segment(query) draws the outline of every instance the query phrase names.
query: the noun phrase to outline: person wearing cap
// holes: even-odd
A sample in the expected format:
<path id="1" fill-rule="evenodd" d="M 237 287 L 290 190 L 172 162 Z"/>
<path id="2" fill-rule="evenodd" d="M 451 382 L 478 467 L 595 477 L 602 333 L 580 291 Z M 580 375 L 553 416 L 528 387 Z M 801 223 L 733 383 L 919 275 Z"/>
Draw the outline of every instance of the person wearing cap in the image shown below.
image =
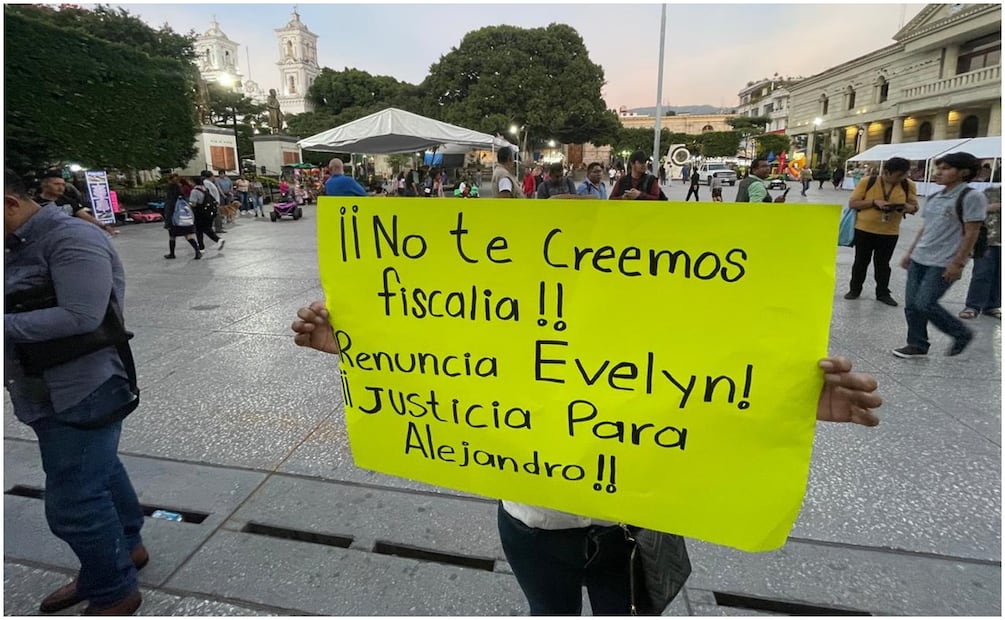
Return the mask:
<path id="1" fill-rule="evenodd" d="M 660 200 L 660 191 L 658 179 L 647 172 L 648 156 L 643 150 L 637 150 L 630 156 L 630 174 L 626 174 L 613 187 L 609 199 L 634 200 Z"/>
<path id="2" fill-rule="evenodd" d="M 36 197 L 38 204 L 44 207 L 49 207 L 61 210 L 68 215 L 74 216 L 91 223 L 113 236 L 117 235 L 119 231 L 113 226 L 104 224 L 96 219 L 80 202 L 69 195 L 67 191 L 67 184 L 59 172 L 53 170 L 43 175 L 40 184 L 39 192 Z"/>
<path id="3" fill-rule="evenodd" d="M 908 327 L 907 345 L 892 351 L 895 356 L 904 359 L 923 357 L 927 355 L 930 345 L 927 327 L 929 322 L 954 340 L 946 355 L 955 356 L 963 352 L 974 337 L 973 332 L 956 317 L 939 304 L 939 300 L 960 277 L 965 266 L 969 261 L 982 224 L 986 218 L 988 206 L 985 195 L 966 186 L 978 174 L 979 160 L 970 153 L 958 152 L 943 156 L 936 160 L 935 182 L 943 186 L 943 190 L 928 198 L 922 212 L 924 224 L 900 264 L 908 271 L 905 295 L 905 315 Z M 962 218 L 957 212 L 958 203 L 962 211 Z"/>

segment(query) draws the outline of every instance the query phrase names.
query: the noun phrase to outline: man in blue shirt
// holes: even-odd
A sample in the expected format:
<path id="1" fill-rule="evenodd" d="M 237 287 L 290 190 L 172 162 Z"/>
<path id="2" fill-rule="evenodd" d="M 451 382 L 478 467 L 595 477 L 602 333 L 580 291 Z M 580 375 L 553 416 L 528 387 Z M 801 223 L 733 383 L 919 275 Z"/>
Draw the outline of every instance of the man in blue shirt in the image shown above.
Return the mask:
<path id="1" fill-rule="evenodd" d="M 607 200 L 608 196 L 608 192 L 606 184 L 602 181 L 603 171 L 603 166 L 599 163 L 595 162 L 590 164 L 587 169 L 587 179 L 577 187 L 577 195 L 594 197 L 603 200 Z"/>
<path id="2" fill-rule="evenodd" d="M 330 196 L 366 196 L 367 192 L 356 180 L 344 174 L 344 165 L 341 159 L 337 158 L 333 158 L 329 164 L 329 168 L 330 176 L 325 183 L 325 195 Z"/>
<path id="3" fill-rule="evenodd" d="M 5 278 L 4 350 L 5 382 L 16 417 L 36 433 L 45 475 L 45 516 L 51 531 L 70 546 L 81 564 L 78 578 L 47 596 L 40 605 L 41 612 L 51 613 L 87 600 L 86 615 L 132 615 L 142 602 L 135 575 L 150 559 L 140 536 L 144 515 L 132 485 L 117 455 L 123 415 L 138 405 L 130 354 L 125 360 L 114 344 L 94 350 L 83 336 L 93 335 L 104 322 L 109 305 L 121 318 L 125 285 L 123 267 L 108 238 L 92 224 L 53 208 L 44 208 L 29 198 L 21 178 L 5 169 L 4 194 Z M 60 340 L 60 351 L 79 349 L 83 353 L 60 364 L 50 364 L 39 348 L 52 339 Z"/>

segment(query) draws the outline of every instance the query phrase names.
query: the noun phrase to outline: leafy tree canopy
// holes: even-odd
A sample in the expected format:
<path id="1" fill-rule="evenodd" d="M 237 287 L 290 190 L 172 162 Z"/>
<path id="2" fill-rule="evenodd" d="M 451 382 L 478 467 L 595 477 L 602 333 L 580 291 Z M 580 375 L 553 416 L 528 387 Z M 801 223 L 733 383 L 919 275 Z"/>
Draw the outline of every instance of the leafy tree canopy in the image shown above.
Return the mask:
<path id="1" fill-rule="evenodd" d="M 137 51 L 134 46 L 143 38 L 142 29 L 157 33 L 123 11 L 104 10 L 97 17 L 82 15 L 88 11 L 72 8 L 57 10 L 46 7 L 4 5 L 6 162 L 21 172 L 36 170 L 61 162 L 76 161 L 88 166 L 115 168 L 147 168 L 184 165 L 194 154 L 195 134 L 193 64 L 176 56 L 159 55 L 167 52 L 180 53 L 178 46 L 158 47 L 159 35 L 149 34 L 147 51 Z M 94 26 L 88 33 L 79 26 L 82 22 Z M 58 25 L 68 19 L 71 27 Z"/>
<path id="2" fill-rule="evenodd" d="M 764 156 L 773 151 L 778 156 L 781 152 L 790 150 L 791 143 L 790 136 L 774 134 L 764 134 L 756 137 L 757 145 L 757 152 L 759 157 Z"/>
<path id="3" fill-rule="evenodd" d="M 736 131 L 728 131 L 724 132 L 708 132 L 701 134 L 701 154 L 706 157 L 732 157 L 736 156 L 742 136 L 740 132 Z"/>
<path id="4" fill-rule="evenodd" d="M 506 133 L 511 125 L 523 126 L 532 139 L 553 139 L 568 143 L 591 142 L 602 144 L 611 142 L 619 128 L 616 115 L 607 110 L 600 91 L 604 83 L 603 69 L 591 61 L 581 37 L 572 27 L 553 23 L 545 28 L 525 29 L 506 25 L 488 27 L 469 32 L 460 43 L 430 68 L 429 74 L 422 85 L 432 117 L 488 133 Z"/>
<path id="5" fill-rule="evenodd" d="M 739 131 L 745 135 L 751 135 L 763 133 L 766 126 L 770 123 L 771 119 L 767 117 L 757 117 L 735 116 L 726 119 L 726 123 L 730 125 L 734 130 Z"/>

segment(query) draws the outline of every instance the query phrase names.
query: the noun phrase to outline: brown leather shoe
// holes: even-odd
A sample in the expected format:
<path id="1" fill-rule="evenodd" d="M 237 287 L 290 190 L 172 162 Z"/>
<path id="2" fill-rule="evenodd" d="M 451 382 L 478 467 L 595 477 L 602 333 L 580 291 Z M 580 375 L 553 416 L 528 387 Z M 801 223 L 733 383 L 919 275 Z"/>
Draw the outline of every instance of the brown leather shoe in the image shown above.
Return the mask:
<path id="1" fill-rule="evenodd" d="M 141 605 L 142 601 L 142 597 L 138 588 L 119 601 L 103 607 L 97 607 L 90 605 L 84 610 L 83 615 L 109 616 L 124 616 L 133 615 Z"/>
<path id="2" fill-rule="evenodd" d="M 77 580 L 73 581 L 61 587 L 43 599 L 38 609 L 44 613 L 52 613 L 57 612 L 82 602 L 84 599 L 78 596 L 76 588 Z M 139 570 L 146 566 L 149 561 L 149 555 L 144 546 L 140 544 L 131 551 L 130 556 L 136 569 Z"/>

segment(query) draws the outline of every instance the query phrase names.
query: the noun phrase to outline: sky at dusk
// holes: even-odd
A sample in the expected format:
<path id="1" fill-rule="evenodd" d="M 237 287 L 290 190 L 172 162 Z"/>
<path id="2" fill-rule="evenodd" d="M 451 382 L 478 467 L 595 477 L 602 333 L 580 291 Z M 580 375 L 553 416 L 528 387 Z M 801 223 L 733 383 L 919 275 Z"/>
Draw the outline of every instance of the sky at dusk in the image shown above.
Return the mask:
<path id="1" fill-rule="evenodd" d="M 466 32 L 487 26 L 506 24 L 522 27 L 542 27 L 554 22 L 569 24 L 579 32 L 593 61 L 603 66 L 607 83 L 603 92 L 609 108 L 651 106 L 656 104 L 659 51 L 660 4 L 316 4 L 299 2 L 300 19 L 318 36 L 318 64 L 337 70 L 355 68 L 413 83 L 421 83 L 430 66 L 459 43 Z M 736 107 L 738 91 L 749 81 L 772 76 L 809 76 L 892 43 L 893 35 L 925 6 L 920 4 L 670 4 L 668 10 L 663 96 L 664 104 Z M 206 32 L 214 14 L 227 37 L 239 44 L 240 71 L 267 90 L 279 85 L 279 50 L 274 31 L 288 22 L 294 4 L 126 4 L 118 4 L 156 27 L 167 22 L 177 32 Z"/>

